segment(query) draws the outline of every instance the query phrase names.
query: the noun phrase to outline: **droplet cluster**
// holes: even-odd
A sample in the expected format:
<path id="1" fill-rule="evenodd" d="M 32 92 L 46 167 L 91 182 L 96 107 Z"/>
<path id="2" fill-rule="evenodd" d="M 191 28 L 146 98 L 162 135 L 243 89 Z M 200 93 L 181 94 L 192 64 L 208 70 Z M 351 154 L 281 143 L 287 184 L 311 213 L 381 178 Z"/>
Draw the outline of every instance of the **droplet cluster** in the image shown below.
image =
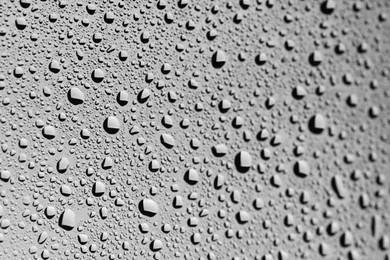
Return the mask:
<path id="1" fill-rule="evenodd" d="M 385 0 L 106 0 L 2 0 L 0 7 L 0 260 L 61 259 L 100 259 L 293 260 L 297 259 L 390 260 L 390 1 Z"/>

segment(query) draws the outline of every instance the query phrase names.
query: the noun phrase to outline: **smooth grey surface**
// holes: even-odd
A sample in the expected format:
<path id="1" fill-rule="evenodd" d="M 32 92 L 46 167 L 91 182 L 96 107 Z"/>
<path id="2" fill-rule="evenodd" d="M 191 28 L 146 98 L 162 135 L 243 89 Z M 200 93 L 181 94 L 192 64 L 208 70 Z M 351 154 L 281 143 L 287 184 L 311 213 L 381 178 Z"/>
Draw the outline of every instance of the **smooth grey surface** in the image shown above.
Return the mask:
<path id="1" fill-rule="evenodd" d="M 389 182 L 390 164 L 390 70 L 390 2 L 386 0 L 250 0 L 110 1 L 1 0 L 0 8 L 0 260 L 17 259 L 217 259 L 292 260 L 296 259 L 363 260 L 390 260 Z"/>

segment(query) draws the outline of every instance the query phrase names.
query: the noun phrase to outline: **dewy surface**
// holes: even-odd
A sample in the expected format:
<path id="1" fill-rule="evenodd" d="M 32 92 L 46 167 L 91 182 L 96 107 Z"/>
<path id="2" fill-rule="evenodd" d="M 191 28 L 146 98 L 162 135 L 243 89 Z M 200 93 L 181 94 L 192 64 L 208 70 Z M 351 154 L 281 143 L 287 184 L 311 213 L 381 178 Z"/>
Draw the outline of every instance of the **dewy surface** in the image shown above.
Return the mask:
<path id="1" fill-rule="evenodd" d="M 316 260 L 390 260 L 390 0 L 137 0 L 0 0 L 0 260 L 41 259 L 127 259 Z"/>

